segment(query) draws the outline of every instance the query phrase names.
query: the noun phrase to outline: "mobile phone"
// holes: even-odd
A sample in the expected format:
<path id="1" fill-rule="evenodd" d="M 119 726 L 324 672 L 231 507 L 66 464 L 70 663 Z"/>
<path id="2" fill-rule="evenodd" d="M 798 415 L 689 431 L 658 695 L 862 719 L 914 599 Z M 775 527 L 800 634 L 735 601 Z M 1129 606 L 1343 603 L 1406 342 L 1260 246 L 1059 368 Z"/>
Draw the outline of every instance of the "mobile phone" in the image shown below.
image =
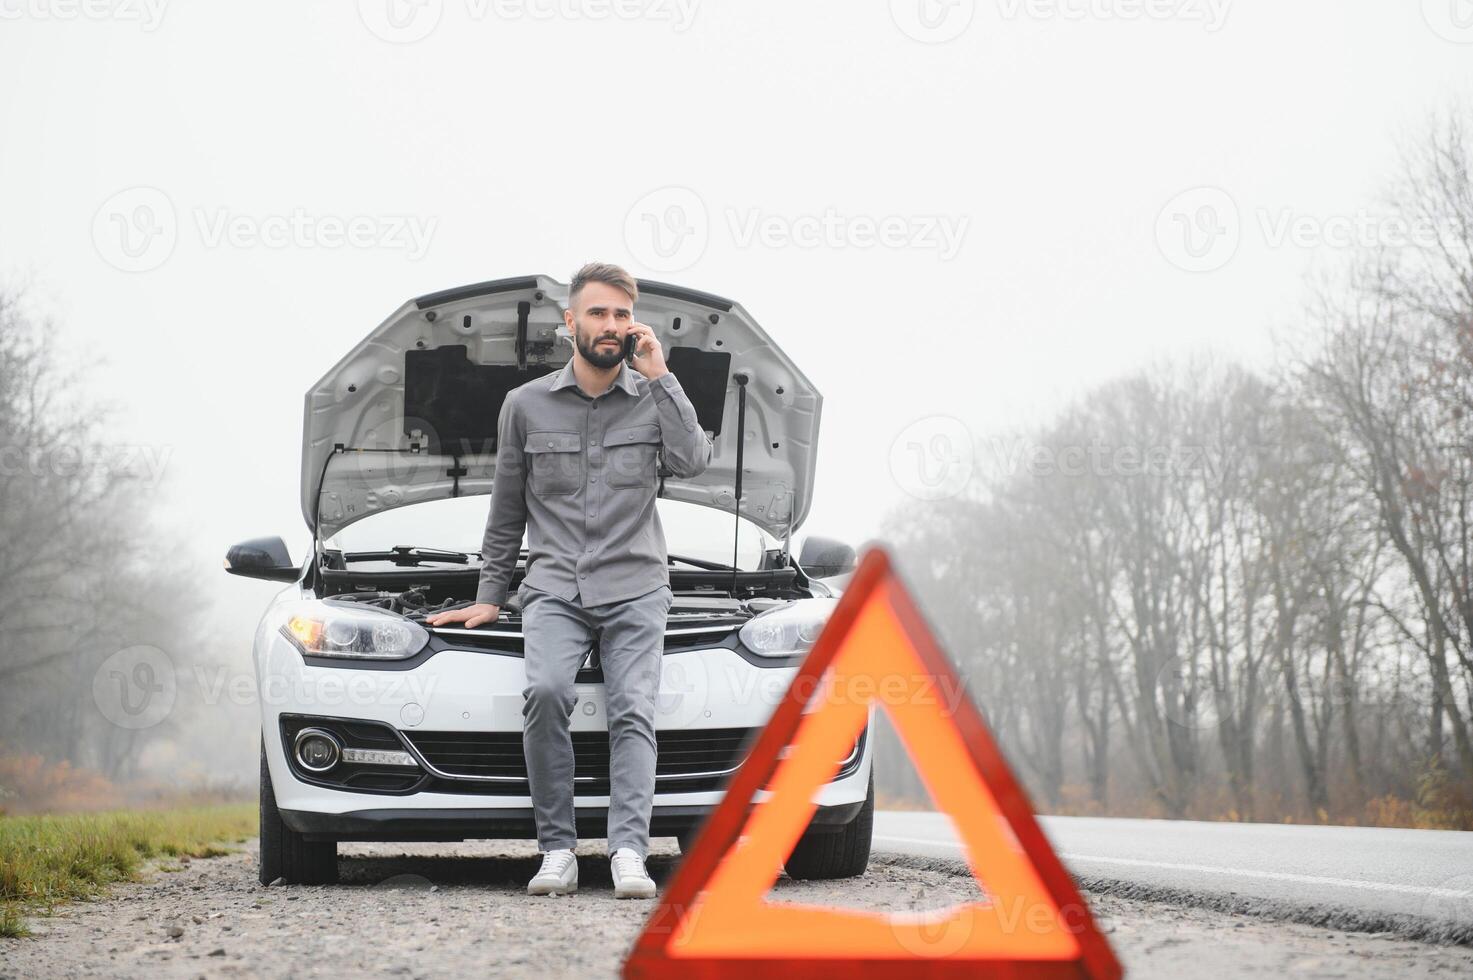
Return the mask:
<path id="1" fill-rule="evenodd" d="M 635 355 L 635 348 L 638 341 L 638 336 L 631 332 L 626 335 L 623 342 L 623 351 L 625 360 L 632 366 Z"/>

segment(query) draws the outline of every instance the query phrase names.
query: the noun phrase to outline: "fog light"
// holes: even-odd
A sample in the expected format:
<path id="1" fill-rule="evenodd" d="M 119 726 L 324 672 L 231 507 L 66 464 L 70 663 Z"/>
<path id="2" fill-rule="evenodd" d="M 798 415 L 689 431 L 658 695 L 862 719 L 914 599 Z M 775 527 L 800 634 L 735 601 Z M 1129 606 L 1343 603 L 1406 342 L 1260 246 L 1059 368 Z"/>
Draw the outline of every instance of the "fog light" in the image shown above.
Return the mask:
<path id="1" fill-rule="evenodd" d="M 298 733 L 294 741 L 294 749 L 298 763 L 311 772 L 326 772 L 335 766 L 341 754 L 338 742 L 330 733 L 320 729 L 308 728 Z"/>

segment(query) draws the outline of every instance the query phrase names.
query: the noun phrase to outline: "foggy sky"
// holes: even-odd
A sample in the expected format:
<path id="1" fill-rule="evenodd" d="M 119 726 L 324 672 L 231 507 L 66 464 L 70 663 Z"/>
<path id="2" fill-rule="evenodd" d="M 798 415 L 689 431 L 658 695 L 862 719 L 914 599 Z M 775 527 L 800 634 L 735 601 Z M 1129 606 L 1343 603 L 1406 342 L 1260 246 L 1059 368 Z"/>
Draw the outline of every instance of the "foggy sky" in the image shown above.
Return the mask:
<path id="1" fill-rule="evenodd" d="M 1 0 L 0 270 L 57 319 L 63 357 L 88 369 L 88 394 L 116 405 L 104 421 L 115 443 L 162 467 L 164 515 L 215 566 L 230 542 L 280 532 L 299 560 L 306 540 L 297 494 L 303 392 L 345 351 L 409 297 L 482 279 L 546 272 L 565 282 L 578 264 L 595 258 L 740 301 L 816 383 L 825 398 L 817 493 L 806 530 L 858 542 L 875 533 L 884 507 L 916 499 L 914 478 L 891 460 L 900 433 L 966 432 L 976 440 L 1038 420 L 1089 385 L 1158 359 L 1210 349 L 1261 364 L 1274 328 L 1293 323 L 1307 273 L 1336 261 L 1335 241 L 1399 233 L 1367 222 L 1396 166 L 1395 142 L 1468 87 L 1473 68 L 1473 15 L 1464 0 L 1258 2 L 886 3 L 502 3 L 425 0 L 392 22 L 385 2 L 213 4 Z M 138 256 L 121 252 L 118 223 L 163 200 L 163 230 Z M 1182 254 L 1171 241 L 1202 214 L 1222 218 L 1223 250 Z M 250 621 L 272 587 L 227 580 L 210 581 Z M 664 254 L 650 234 L 666 218 Z"/>

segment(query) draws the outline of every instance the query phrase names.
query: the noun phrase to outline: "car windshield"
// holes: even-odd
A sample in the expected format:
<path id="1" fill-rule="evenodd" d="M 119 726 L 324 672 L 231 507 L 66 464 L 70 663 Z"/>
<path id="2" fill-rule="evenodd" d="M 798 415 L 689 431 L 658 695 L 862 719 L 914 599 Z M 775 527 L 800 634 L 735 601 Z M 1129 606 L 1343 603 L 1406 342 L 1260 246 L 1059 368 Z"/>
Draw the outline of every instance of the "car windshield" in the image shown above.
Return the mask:
<path id="1" fill-rule="evenodd" d="M 422 564 L 453 568 L 455 554 L 468 554 L 470 563 L 477 564 L 491 499 L 484 495 L 425 501 L 365 517 L 325 541 L 326 548 L 343 551 L 345 555 L 383 553 L 399 548 L 414 549 L 404 560 L 414 556 Z M 760 564 L 762 551 L 781 545 L 747 519 L 736 520 L 731 513 L 681 501 L 656 499 L 656 505 L 665 534 L 672 568 L 699 567 L 679 560 L 685 558 L 730 569 L 733 557 L 733 538 L 739 524 L 740 534 L 736 549 L 737 568 L 754 571 Z M 355 568 L 373 569 L 380 563 L 373 559 L 354 559 Z M 383 568 L 394 568 L 394 563 L 386 559 L 382 561 Z"/>

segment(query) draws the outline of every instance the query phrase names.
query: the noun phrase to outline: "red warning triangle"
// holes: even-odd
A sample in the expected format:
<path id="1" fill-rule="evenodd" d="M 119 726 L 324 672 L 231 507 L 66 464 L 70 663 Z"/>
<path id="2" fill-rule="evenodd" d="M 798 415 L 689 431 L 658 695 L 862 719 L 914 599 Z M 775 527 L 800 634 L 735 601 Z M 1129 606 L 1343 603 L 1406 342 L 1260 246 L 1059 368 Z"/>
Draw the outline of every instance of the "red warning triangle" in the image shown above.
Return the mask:
<path id="1" fill-rule="evenodd" d="M 1119 978 L 1122 969 L 1034 818 L 1032 808 L 882 547 L 867 549 L 828 622 L 717 808 L 711 813 L 624 964 L 625 978 L 749 976 L 758 969 L 772 976 L 1003 976 L 1013 978 Z M 765 897 L 814 813 L 814 793 L 832 777 L 867 721 L 869 704 L 876 699 L 889 716 L 937 807 L 951 817 L 964 846 L 971 870 L 991 899 L 922 913 L 882 913 L 767 901 Z"/>

